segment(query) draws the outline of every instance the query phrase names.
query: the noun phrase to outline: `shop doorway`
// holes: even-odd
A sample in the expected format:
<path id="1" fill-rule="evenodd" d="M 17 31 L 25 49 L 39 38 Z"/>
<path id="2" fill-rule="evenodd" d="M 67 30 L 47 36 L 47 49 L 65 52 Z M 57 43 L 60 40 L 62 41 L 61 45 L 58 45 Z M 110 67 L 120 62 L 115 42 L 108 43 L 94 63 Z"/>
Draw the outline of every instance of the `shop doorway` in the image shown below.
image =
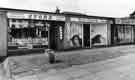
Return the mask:
<path id="1" fill-rule="evenodd" d="M 90 48 L 90 24 L 83 24 L 83 47 L 86 48 Z"/>
<path id="2" fill-rule="evenodd" d="M 132 34 L 133 40 L 134 45 L 135 43 L 135 26 L 133 26 L 133 36 Z"/>
<path id="3" fill-rule="evenodd" d="M 94 47 L 100 46 L 104 46 L 108 45 L 108 33 L 107 35 L 108 31 L 107 28 L 107 24 L 92 24 L 91 27 L 91 46 Z"/>
<path id="4" fill-rule="evenodd" d="M 66 24 L 64 22 L 60 22 L 56 21 L 58 22 L 50 22 L 50 26 L 49 35 L 49 48 L 54 50 L 58 50 L 62 49 L 62 48 L 63 44 L 62 46 L 63 38 L 63 37 L 64 24 Z M 61 30 L 60 31 L 60 29 L 61 29 Z"/>

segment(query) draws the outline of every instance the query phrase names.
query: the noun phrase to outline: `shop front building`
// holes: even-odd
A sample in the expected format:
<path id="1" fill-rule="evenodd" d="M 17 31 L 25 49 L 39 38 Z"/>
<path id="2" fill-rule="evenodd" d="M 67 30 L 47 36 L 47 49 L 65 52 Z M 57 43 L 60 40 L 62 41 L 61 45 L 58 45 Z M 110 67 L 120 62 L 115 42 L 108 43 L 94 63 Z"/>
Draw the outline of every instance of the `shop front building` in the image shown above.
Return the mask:
<path id="1" fill-rule="evenodd" d="M 65 25 L 65 17 L 61 15 L 55 14 L 42 13 L 38 12 L 16 11 L 8 11 L 6 12 L 7 18 L 7 23 L 8 33 L 7 31 L 8 37 L 8 52 L 15 53 L 13 52 L 19 51 L 21 52 L 29 50 L 36 50 L 31 53 L 38 51 L 37 52 L 45 51 L 43 50 L 49 48 L 55 50 L 61 50 L 62 48 L 64 37 L 63 33 Z"/>
<path id="2" fill-rule="evenodd" d="M 43 52 L 44 50 L 49 48 L 50 49 L 57 50 L 55 51 L 62 50 L 84 48 L 91 48 L 99 46 L 106 46 L 111 45 L 111 25 L 113 24 L 112 19 L 105 17 L 92 16 L 84 15 L 66 15 L 62 13 L 53 13 L 36 11 L 26 10 L 12 9 L 8 9 L 2 8 L 1 10 L 0 8 L 0 12 L 3 12 L 1 18 L 0 19 L 2 23 L 0 23 L 1 29 L 4 35 L 1 35 L 2 38 L 0 39 L 1 43 L 0 44 L 3 44 L 5 47 L 5 54 L 8 53 L 8 55 L 16 53 L 16 52 L 22 54 L 26 53 L 31 53 L 35 52 L 36 53 Z"/>
<path id="3" fill-rule="evenodd" d="M 114 46 L 116 44 L 127 44 L 134 43 L 135 41 L 135 36 L 134 38 L 135 30 L 135 20 L 134 19 L 124 18 L 118 18 L 116 19 L 115 20 L 115 24 L 113 28 L 112 27 L 112 31 L 113 37 L 112 35 L 113 41 Z"/>
<path id="4" fill-rule="evenodd" d="M 99 18 L 95 17 L 96 18 L 91 17 L 93 18 L 89 17 L 76 17 L 72 16 L 66 24 L 65 31 L 66 34 L 64 42 L 65 42 L 64 45 L 65 50 L 67 48 L 90 48 L 100 46 L 105 46 L 110 45 L 111 39 L 110 26 L 111 28 L 112 21 L 108 19 L 102 18 L 103 19 Z"/>

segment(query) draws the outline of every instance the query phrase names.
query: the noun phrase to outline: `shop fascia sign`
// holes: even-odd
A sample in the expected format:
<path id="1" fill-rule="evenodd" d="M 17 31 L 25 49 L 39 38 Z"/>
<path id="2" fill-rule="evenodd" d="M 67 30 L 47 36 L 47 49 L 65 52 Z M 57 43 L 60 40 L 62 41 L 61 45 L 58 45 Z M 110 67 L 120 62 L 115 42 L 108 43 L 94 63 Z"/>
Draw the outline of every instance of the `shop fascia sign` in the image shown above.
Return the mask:
<path id="1" fill-rule="evenodd" d="M 118 24 L 135 24 L 135 20 L 131 19 L 115 19 L 115 23 Z"/>
<path id="2" fill-rule="evenodd" d="M 72 21 L 79 22 L 85 22 L 98 23 L 107 23 L 107 20 L 99 19 L 94 19 L 82 18 L 77 18 L 73 17 L 69 19 Z"/>
<path id="3" fill-rule="evenodd" d="M 35 14 L 29 13 L 18 13 L 12 12 L 8 12 L 7 15 L 8 18 L 21 19 L 30 19 L 43 20 L 52 20 L 65 21 L 65 17 L 63 16 L 56 15 L 44 14 L 37 14 L 33 13 Z"/>

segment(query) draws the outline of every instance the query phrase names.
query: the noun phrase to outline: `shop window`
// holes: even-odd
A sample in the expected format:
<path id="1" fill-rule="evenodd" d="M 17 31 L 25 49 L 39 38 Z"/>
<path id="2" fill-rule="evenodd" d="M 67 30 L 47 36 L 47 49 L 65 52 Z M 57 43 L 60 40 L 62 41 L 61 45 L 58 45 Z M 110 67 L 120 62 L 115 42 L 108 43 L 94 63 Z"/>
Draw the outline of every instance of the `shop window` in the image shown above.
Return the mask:
<path id="1" fill-rule="evenodd" d="M 16 20 L 14 19 L 10 20 L 13 22 L 16 22 Z"/>
<path id="2" fill-rule="evenodd" d="M 42 33 L 42 37 L 48 37 L 48 32 L 46 31 L 42 31 L 41 35 Z"/>
<path id="3" fill-rule="evenodd" d="M 118 38 L 117 42 L 122 43 L 127 43 L 132 42 L 132 27 L 130 26 L 119 26 L 117 27 L 118 31 Z"/>
<path id="4" fill-rule="evenodd" d="M 9 19 L 9 25 L 10 31 L 8 35 L 10 38 L 9 42 L 13 43 L 11 42 L 19 43 L 17 42 L 29 43 L 36 44 L 43 43 L 47 45 L 48 43 L 48 30 L 47 26 L 48 28 L 48 23 L 46 22 L 45 24 L 45 21 L 35 20 L 27 20 L 13 19 Z"/>
<path id="5" fill-rule="evenodd" d="M 70 29 L 70 38 L 72 45 L 72 46 L 76 48 L 77 47 L 81 47 L 82 45 L 82 32 L 83 34 L 82 28 L 82 24 L 76 23 L 71 23 L 70 26 L 71 26 Z"/>
<path id="6" fill-rule="evenodd" d="M 12 24 L 11 28 L 15 28 L 15 26 L 16 25 Z"/>
<path id="7" fill-rule="evenodd" d="M 15 38 L 19 38 L 23 37 L 26 38 L 30 37 L 34 38 L 39 37 L 47 37 L 48 35 L 48 27 L 47 29 L 48 25 L 47 27 L 43 22 L 45 21 L 31 21 L 25 20 L 27 21 L 23 20 L 25 21 L 20 20 L 16 20 L 12 19 L 14 20 L 9 20 L 13 22 L 10 22 L 11 32 L 12 36 Z M 17 36 L 18 35 L 20 36 Z"/>
<path id="8" fill-rule="evenodd" d="M 75 35 L 79 35 L 80 38 L 82 38 L 82 24 L 75 23 L 71 23 L 71 25 L 69 26 L 71 26 L 70 30 L 70 34 L 71 36 L 69 37 L 73 37 Z"/>
<path id="9" fill-rule="evenodd" d="M 107 24 L 92 24 L 91 27 L 91 33 L 90 37 L 91 35 L 91 40 L 92 46 L 103 45 L 107 45 L 108 44 L 107 39 Z"/>

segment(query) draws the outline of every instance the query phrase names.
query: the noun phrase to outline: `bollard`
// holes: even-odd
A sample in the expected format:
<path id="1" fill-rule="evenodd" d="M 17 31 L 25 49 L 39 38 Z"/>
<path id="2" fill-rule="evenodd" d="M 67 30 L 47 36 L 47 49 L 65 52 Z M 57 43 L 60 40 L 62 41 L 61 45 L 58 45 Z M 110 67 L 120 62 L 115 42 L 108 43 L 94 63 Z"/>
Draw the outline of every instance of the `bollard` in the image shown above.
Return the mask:
<path id="1" fill-rule="evenodd" d="M 49 63 L 53 64 L 54 62 L 55 64 L 55 54 L 54 53 L 56 52 L 52 51 L 54 50 L 49 49 L 45 50 L 45 54 L 47 54 L 49 59 Z"/>

